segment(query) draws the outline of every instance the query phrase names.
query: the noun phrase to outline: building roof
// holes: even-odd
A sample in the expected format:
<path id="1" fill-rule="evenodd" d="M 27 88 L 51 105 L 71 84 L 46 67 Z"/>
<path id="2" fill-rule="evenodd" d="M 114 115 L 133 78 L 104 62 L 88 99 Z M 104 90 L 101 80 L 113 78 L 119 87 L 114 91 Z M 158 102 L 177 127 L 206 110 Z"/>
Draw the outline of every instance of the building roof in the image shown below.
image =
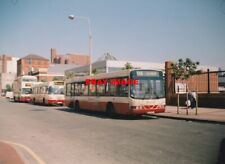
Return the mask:
<path id="1" fill-rule="evenodd" d="M 78 53 L 74 54 L 76 53 L 68 53 L 64 56 L 78 56 L 85 57 L 89 57 L 89 55 L 85 54 Z"/>
<path id="2" fill-rule="evenodd" d="M 48 69 L 48 74 L 64 74 L 65 69 L 66 70 L 80 66 L 81 65 L 71 64 L 52 64 Z"/>
<path id="3" fill-rule="evenodd" d="M 102 56 L 97 59 L 97 61 L 110 60 L 115 60 L 113 61 L 117 60 L 117 58 L 109 53 L 108 52 L 102 55 Z"/>
<path id="4" fill-rule="evenodd" d="M 35 54 L 30 54 L 20 59 L 29 59 L 42 60 L 47 60 L 48 62 L 49 59 L 43 57 Z"/>

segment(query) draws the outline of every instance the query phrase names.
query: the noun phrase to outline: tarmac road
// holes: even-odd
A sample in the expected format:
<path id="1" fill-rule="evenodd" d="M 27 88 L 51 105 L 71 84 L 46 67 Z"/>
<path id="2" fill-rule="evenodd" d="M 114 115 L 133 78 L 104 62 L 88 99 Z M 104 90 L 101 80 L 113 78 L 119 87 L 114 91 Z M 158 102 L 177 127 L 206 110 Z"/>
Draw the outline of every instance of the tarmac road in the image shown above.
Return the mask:
<path id="1" fill-rule="evenodd" d="M 212 164 L 217 163 L 222 140 L 225 138 L 225 125 L 195 122 L 190 121 L 174 120 L 162 118 L 141 117 L 135 118 L 122 118 L 112 119 L 102 114 L 86 112 L 78 113 L 71 112 L 67 107 L 48 107 L 22 103 L 18 103 L 10 102 L 4 98 L 0 98 L 0 140 L 3 140 L 23 145 L 29 148 L 45 163 L 51 164 L 98 163 L 127 163 L 131 164 L 135 163 L 158 164 L 195 164 Z M 35 160 L 28 155 L 21 147 L 15 146 L 21 157 L 25 163 L 31 163 Z"/>

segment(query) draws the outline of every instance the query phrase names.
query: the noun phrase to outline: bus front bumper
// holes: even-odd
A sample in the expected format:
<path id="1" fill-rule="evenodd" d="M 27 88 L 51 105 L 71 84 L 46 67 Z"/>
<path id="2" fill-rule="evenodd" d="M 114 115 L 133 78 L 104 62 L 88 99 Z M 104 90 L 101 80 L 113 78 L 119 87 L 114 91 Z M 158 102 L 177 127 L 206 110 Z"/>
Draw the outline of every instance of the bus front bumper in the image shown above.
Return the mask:
<path id="1" fill-rule="evenodd" d="M 151 112 L 156 113 L 160 113 L 165 112 L 165 105 L 146 105 L 144 106 L 131 106 L 130 114 L 137 115 L 142 114 L 146 114 Z"/>
<path id="2" fill-rule="evenodd" d="M 31 97 L 26 96 L 24 97 L 20 97 L 19 101 L 22 102 L 30 102 L 31 101 Z"/>
<path id="3" fill-rule="evenodd" d="M 48 104 L 53 105 L 63 105 L 64 104 L 64 100 L 48 100 Z"/>

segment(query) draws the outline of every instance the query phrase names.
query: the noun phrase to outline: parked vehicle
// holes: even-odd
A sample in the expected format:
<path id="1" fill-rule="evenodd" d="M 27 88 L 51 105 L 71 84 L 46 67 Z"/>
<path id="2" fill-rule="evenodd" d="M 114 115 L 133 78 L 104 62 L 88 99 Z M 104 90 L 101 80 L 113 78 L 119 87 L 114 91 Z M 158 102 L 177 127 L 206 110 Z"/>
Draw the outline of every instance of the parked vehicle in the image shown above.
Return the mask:
<path id="1" fill-rule="evenodd" d="M 64 103 L 65 96 L 64 95 L 64 82 L 62 81 L 53 81 L 51 82 L 44 82 L 37 84 L 35 84 L 32 88 L 32 101 L 35 105 L 35 103 L 46 105 L 63 105 Z"/>
<path id="2" fill-rule="evenodd" d="M 98 74 L 94 76 L 88 76 L 76 77 L 66 80 L 65 85 L 65 104 L 66 106 L 74 108 L 75 110 L 84 109 L 95 111 L 101 111 L 106 112 L 110 114 L 119 114 L 138 115 L 145 114 L 149 112 L 154 112 L 156 113 L 165 111 L 165 102 L 164 83 L 163 72 L 156 70 L 125 70 L 117 72 Z"/>
<path id="3" fill-rule="evenodd" d="M 11 100 L 12 98 L 13 100 L 13 92 L 11 91 L 7 91 L 5 95 L 5 97 Z"/>
<path id="4" fill-rule="evenodd" d="M 13 92 L 14 96 L 13 97 L 14 101 L 23 102 L 30 102 L 31 98 L 31 94 L 32 92 L 31 87 L 32 89 L 33 84 L 37 82 L 37 78 L 34 76 L 21 76 L 17 78 L 13 83 Z"/>

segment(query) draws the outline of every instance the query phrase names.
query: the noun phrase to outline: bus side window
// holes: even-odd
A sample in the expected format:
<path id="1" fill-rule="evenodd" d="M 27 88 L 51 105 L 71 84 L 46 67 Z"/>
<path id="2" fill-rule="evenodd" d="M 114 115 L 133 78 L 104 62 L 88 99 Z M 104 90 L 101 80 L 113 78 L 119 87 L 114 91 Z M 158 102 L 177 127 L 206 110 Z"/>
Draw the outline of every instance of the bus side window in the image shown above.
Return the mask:
<path id="1" fill-rule="evenodd" d="M 100 96 L 104 96 L 105 94 L 105 88 L 106 88 L 104 84 L 100 84 L 102 85 L 97 85 L 97 89 L 96 87 L 97 91 L 97 95 Z"/>
<path id="2" fill-rule="evenodd" d="M 118 91 L 117 89 L 117 95 L 123 97 L 127 97 L 128 95 L 128 84 L 124 83 L 127 81 L 127 78 L 121 78 L 120 80 L 125 82 L 123 83 L 122 83 L 119 85 L 117 87 Z"/>
<path id="3" fill-rule="evenodd" d="M 71 95 L 71 84 L 67 84 L 66 87 L 66 95 L 69 96 Z"/>
<path id="4" fill-rule="evenodd" d="M 74 96 L 74 83 L 71 83 L 71 89 L 70 93 L 71 91 L 70 95 L 73 96 Z"/>
<path id="5" fill-rule="evenodd" d="M 79 94 L 79 87 L 78 83 L 75 83 L 75 96 L 78 96 Z"/>
<path id="6" fill-rule="evenodd" d="M 109 83 L 109 92 L 110 94 L 108 95 L 112 96 L 116 96 L 117 94 L 117 85 L 113 84 L 110 82 Z"/>
<path id="7" fill-rule="evenodd" d="M 83 82 L 81 84 L 81 95 L 87 96 L 88 94 L 88 85 L 84 85 L 86 84 Z"/>
<path id="8" fill-rule="evenodd" d="M 118 90 L 117 94 L 118 92 L 118 96 L 125 97 L 129 96 L 128 95 L 128 85 L 118 85 Z"/>
<path id="9" fill-rule="evenodd" d="M 45 90 L 46 95 L 48 92 L 48 87 L 46 85 Z"/>
<path id="10" fill-rule="evenodd" d="M 110 96 L 110 90 L 109 85 L 110 83 L 108 79 L 107 82 L 105 86 L 105 94 L 106 96 Z"/>
<path id="11" fill-rule="evenodd" d="M 79 96 L 83 95 L 82 86 L 82 84 L 80 83 L 78 83 L 78 96 Z"/>
<path id="12" fill-rule="evenodd" d="M 89 95 L 91 96 L 95 96 L 96 94 L 96 85 L 90 84 L 89 87 Z M 88 85 L 85 86 L 88 87 Z"/>

